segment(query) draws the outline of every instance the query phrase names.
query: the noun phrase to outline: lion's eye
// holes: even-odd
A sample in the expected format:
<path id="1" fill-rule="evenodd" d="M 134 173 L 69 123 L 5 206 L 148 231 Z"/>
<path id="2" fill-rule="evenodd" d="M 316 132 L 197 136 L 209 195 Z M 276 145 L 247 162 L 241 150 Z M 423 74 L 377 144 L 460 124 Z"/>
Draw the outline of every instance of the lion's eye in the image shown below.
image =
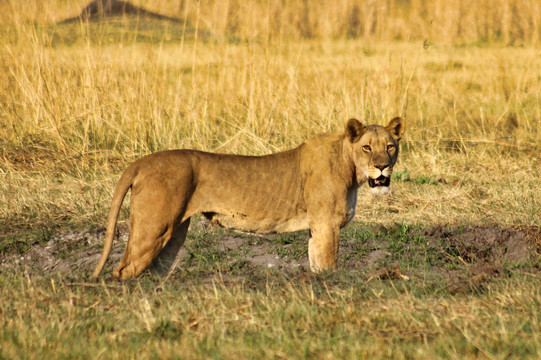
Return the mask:
<path id="1" fill-rule="evenodd" d="M 364 151 L 369 152 L 371 151 L 371 147 L 368 145 L 364 145 L 363 148 Z"/>
<path id="2" fill-rule="evenodd" d="M 388 151 L 392 151 L 395 147 L 394 145 L 390 144 L 391 145 L 387 145 L 387 149 Z"/>

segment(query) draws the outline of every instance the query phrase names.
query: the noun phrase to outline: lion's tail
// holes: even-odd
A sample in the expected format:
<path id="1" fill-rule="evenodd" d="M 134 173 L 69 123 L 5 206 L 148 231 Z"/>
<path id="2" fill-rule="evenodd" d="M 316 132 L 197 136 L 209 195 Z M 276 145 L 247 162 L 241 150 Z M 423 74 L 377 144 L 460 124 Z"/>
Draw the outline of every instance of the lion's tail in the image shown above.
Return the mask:
<path id="1" fill-rule="evenodd" d="M 121 177 L 115 189 L 108 217 L 108 221 L 106 231 L 104 247 L 98 264 L 95 269 L 91 277 L 96 279 L 102 270 L 111 251 L 118 217 L 124 198 L 128 191 L 132 186 L 135 175 L 135 169 L 130 166 Z"/>

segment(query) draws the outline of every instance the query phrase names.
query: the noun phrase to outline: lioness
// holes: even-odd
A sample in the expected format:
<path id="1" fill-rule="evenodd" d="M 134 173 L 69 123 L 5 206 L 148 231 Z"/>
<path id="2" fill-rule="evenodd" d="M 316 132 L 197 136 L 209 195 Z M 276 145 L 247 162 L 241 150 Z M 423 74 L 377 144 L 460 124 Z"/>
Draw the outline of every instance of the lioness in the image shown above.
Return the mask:
<path id="1" fill-rule="evenodd" d="M 317 134 L 295 149 L 264 156 L 246 156 L 218 154 L 192 150 L 177 150 L 158 152 L 139 159 L 129 166 L 120 179 L 114 193 L 108 219 L 104 248 L 99 262 L 92 276 L 97 277 L 101 271 L 111 250 L 118 214 L 127 191 L 131 188 L 130 235 L 122 261 L 113 274 L 116 278 L 125 279 L 137 276 L 156 259 L 162 270 L 170 268 L 180 248 L 185 240 L 191 216 L 201 213 L 213 223 L 229 228 L 258 233 L 281 233 L 310 229 L 308 252 L 311 271 L 316 272 L 334 267 L 337 261 L 339 230 L 354 217 L 358 187 L 367 181 L 374 192 L 380 194 L 388 191 L 391 176 L 398 154 L 398 144 L 405 128 L 405 121 L 397 116 L 385 127 L 377 125 L 364 126 L 356 119 L 348 119 L 344 133 Z"/>

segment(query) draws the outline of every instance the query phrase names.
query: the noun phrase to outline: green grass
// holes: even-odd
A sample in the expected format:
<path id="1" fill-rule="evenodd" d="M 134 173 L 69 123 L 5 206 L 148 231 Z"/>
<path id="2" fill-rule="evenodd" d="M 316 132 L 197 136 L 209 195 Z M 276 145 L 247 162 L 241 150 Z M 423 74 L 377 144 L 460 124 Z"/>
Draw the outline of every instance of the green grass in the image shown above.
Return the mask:
<path id="1" fill-rule="evenodd" d="M 392 179 L 394 179 L 398 181 L 411 182 L 418 184 L 423 184 L 434 185 L 438 184 L 437 180 L 432 176 L 420 175 L 416 177 L 412 178 L 408 169 L 407 168 L 403 171 L 401 171 L 393 172 L 392 177 Z"/>

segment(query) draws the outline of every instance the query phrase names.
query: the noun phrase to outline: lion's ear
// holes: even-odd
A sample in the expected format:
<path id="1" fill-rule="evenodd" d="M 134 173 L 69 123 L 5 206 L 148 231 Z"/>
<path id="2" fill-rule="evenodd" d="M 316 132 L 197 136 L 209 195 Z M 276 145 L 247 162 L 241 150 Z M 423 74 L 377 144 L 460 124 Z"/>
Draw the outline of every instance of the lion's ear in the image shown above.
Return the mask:
<path id="1" fill-rule="evenodd" d="M 391 135 L 394 139 L 399 140 L 400 140 L 405 129 L 405 121 L 400 117 L 394 117 L 385 128 Z"/>
<path id="2" fill-rule="evenodd" d="M 346 133 L 351 143 L 353 143 L 359 140 L 362 136 L 366 130 L 364 126 L 356 119 L 352 118 L 347 121 L 346 126 Z"/>

